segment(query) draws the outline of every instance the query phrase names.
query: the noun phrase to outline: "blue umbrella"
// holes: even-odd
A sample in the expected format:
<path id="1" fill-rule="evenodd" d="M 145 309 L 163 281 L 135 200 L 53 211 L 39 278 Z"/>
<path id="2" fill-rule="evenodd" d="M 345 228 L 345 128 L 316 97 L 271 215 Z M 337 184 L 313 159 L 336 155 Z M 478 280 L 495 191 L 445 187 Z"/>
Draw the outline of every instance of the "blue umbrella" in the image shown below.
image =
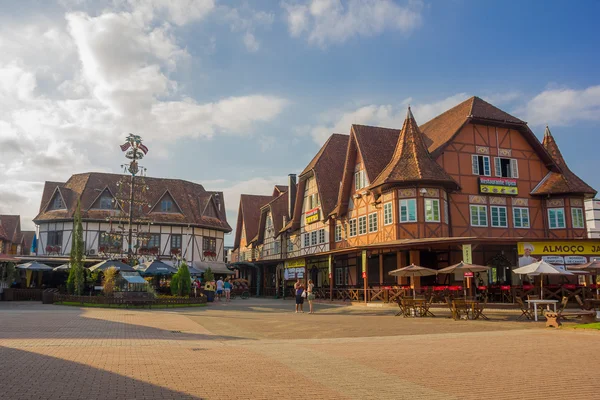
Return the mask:
<path id="1" fill-rule="evenodd" d="M 37 253 L 37 236 L 34 232 L 34 234 L 31 245 L 30 252 L 33 253 Z"/>

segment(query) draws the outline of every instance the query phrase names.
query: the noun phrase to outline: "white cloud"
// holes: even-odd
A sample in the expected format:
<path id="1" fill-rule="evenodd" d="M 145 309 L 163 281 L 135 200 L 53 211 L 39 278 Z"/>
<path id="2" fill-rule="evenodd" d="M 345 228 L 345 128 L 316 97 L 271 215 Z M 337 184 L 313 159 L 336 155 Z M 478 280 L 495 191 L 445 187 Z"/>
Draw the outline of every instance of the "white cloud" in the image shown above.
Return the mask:
<path id="1" fill-rule="evenodd" d="M 247 51 L 252 52 L 258 51 L 260 47 L 260 42 L 256 36 L 255 31 L 258 29 L 264 30 L 270 28 L 273 23 L 275 14 L 263 11 L 258 11 L 250 8 L 247 3 L 240 7 L 236 8 L 225 6 L 219 6 L 221 18 L 228 23 L 232 32 L 243 32 L 242 41 Z"/>
<path id="2" fill-rule="evenodd" d="M 530 125 L 537 126 L 546 124 L 553 125 L 568 125 L 580 121 L 600 121 L 600 85 L 596 85 L 581 90 L 566 88 L 548 89 L 535 96 L 515 112 L 524 115 L 522 119 L 526 120 Z"/>
<path id="3" fill-rule="evenodd" d="M 248 32 L 244 35 L 243 40 L 244 44 L 249 52 L 255 52 L 259 50 L 260 46 L 260 45 L 253 33 Z"/>
<path id="4" fill-rule="evenodd" d="M 294 37 L 299 37 L 306 34 L 308 42 L 325 48 L 329 44 L 342 43 L 355 36 L 362 36 L 366 37 L 378 35 L 387 30 L 393 30 L 407 33 L 418 27 L 422 23 L 421 10 L 422 6 L 420 1 L 409 1 L 404 7 L 391 0 L 351 0 L 344 2 L 337 0 L 311 0 L 307 2 L 295 3 L 283 2 L 282 6 L 286 12 L 286 18 L 290 34 Z"/>
<path id="5" fill-rule="evenodd" d="M 216 98 L 209 102 L 199 102 L 181 89 L 183 85 L 175 78 L 178 67 L 190 61 L 192 57 L 180 43 L 178 26 L 205 18 L 215 8 L 213 1 L 191 0 L 172 2 L 165 0 L 116 0 L 104 3 L 62 0 L 69 10 L 61 20 L 32 19 L 27 23 L 6 24 L 0 28 L 0 129 L 0 184 L 0 213 L 12 212 L 24 215 L 24 225 L 38 210 L 42 186 L 44 180 L 66 180 L 72 173 L 110 170 L 118 164 L 120 155 L 113 150 L 121 142 L 124 132 L 140 132 L 156 151 L 157 156 L 164 156 L 166 145 L 175 139 L 185 137 L 212 137 L 218 134 L 251 135 L 257 124 L 273 120 L 288 103 L 284 98 L 266 93 L 250 93 L 237 96 Z M 26 194 L 28 201 L 24 201 L 15 193 Z M 259 15 L 255 21 L 270 19 Z M 214 37 L 207 39 L 214 47 Z"/>
<path id="6" fill-rule="evenodd" d="M 400 129 L 405 119 L 408 104 L 411 104 L 411 108 L 414 116 L 418 123 L 422 124 L 450 108 L 460 103 L 469 97 L 466 93 L 459 93 L 441 100 L 428 103 L 411 103 L 411 98 L 406 99 L 397 105 L 387 104 L 389 105 L 367 105 L 348 111 L 330 111 L 325 113 L 322 117 L 324 123 L 313 127 L 304 127 L 303 131 L 308 132 L 316 143 L 322 145 L 332 133 L 349 133 L 352 124 L 361 124 L 379 126 Z"/>

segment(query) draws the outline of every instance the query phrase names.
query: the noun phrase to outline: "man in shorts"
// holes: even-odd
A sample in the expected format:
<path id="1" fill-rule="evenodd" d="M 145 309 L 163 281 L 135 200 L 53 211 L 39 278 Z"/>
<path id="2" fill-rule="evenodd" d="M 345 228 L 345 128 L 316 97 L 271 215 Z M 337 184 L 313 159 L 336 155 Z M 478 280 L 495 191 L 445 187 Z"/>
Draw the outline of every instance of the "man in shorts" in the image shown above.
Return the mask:
<path id="1" fill-rule="evenodd" d="M 217 297 L 220 301 L 223 293 L 223 289 L 224 283 L 222 278 L 218 278 L 220 279 L 216 282 L 216 291 Z"/>

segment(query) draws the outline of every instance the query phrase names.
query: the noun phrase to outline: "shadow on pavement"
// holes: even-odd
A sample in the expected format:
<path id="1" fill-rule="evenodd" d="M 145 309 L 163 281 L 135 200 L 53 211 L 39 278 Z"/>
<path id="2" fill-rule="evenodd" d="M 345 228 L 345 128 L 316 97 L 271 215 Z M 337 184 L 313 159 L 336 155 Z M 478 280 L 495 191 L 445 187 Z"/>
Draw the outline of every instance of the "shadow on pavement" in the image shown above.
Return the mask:
<path id="1" fill-rule="evenodd" d="M 20 399 L 101 399 L 133 398 L 148 399 L 201 399 L 194 396 L 100 369 L 76 362 L 30 352 L 0 346 L 0 360 L 10 360 L 10 362 L 0 362 L 1 391 L 0 397 L 13 400 Z"/>

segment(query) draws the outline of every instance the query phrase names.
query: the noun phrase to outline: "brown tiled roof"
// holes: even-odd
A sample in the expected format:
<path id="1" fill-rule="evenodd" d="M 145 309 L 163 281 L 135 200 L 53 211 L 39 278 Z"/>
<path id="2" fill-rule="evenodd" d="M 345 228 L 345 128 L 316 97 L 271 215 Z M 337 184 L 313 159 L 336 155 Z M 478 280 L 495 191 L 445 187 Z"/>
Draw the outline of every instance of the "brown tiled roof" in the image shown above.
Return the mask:
<path id="1" fill-rule="evenodd" d="M 569 169 L 561 153 L 555 140 L 547 126 L 544 136 L 543 145 L 552 158 L 559 172 L 549 172 L 530 194 L 536 195 L 559 194 L 582 194 L 591 197 L 595 196 L 597 192 L 582 180 Z"/>
<path id="2" fill-rule="evenodd" d="M 349 136 L 341 134 L 332 134 L 309 166 L 311 166 L 309 171 L 307 166 L 300 176 L 301 180 L 303 175 L 311 170 L 314 174 L 320 198 L 321 206 L 323 215 L 327 216 L 332 211 L 336 204 L 339 188 L 339 184 L 342 178 L 345 159 Z M 304 197 L 303 191 L 299 197 L 301 202 Z"/>
<path id="3" fill-rule="evenodd" d="M 1 226 L 1 222 L 0 225 L 0 240 L 10 240 L 2 225 Z"/>
<path id="4" fill-rule="evenodd" d="M 298 230 L 301 226 L 300 221 L 303 209 L 302 204 L 304 198 L 304 194 L 306 186 L 306 180 L 300 180 L 297 185 L 296 190 L 296 196 L 294 204 L 295 204 L 293 211 L 294 216 L 291 216 L 290 221 L 287 225 L 283 226 L 279 233 L 282 233 L 287 230 L 294 231 Z"/>
<path id="5" fill-rule="evenodd" d="M 227 232 L 232 230 L 227 222 L 225 210 L 223 193 L 206 191 L 202 185 L 177 179 L 169 179 L 145 177 L 144 181 L 147 187 L 146 191 L 140 195 L 147 204 L 134 207 L 134 217 L 146 217 L 155 223 L 176 224 L 188 224 L 194 226 L 217 229 Z M 116 196 L 120 196 L 119 184 L 123 182 L 129 182 L 129 176 L 116 174 L 100 173 L 86 173 L 73 175 L 66 183 L 46 182 L 44 189 L 39 213 L 33 221 L 39 223 L 55 220 L 72 219 L 77 205 L 77 200 L 81 201 L 82 219 L 87 220 L 104 220 L 108 217 L 115 214 L 115 210 L 104 210 L 90 209 L 99 194 L 107 188 Z M 174 213 L 150 212 L 168 190 L 181 210 L 182 214 Z M 221 205 L 218 217 L 203 215 L 206 203 L 217 194 Z M 57 189 L 65 199 L 66 209 L 48 211 L 47 207 Z M 128 202 L 125 202 L 123 212 L 128 213 Z"/>
<path id="6" fill-rule="evenodd" d="M 24 243 L 24 253 L 29 254 L 33 239 L 35 235 L 35 231 L 22 231 L 22 236 Z"/>
<path id="7" fill-rule="evenodd" d="M 261 213 L 260 208 L 274 198 L 271 196 L 242 194 L 240 197 L 237 225 L 234 243 L 234 249 L 238 249 L 240 244 L 242 226 L 244 226 L 247 241 L 249 242 L 255 239 L 258 233 L 259 221 Z"/>
<path id="8" fill-rule="evenodd" d="M 444 169 L 431 158 L 409 106 L 407 115 L 397 141 L 393 155 L 387 165 L 371 184 L 370 187 L 379 187 L 386 184 L 399 183 L 432 182 L 439 183 L 449 188 L 458 189 L 457 183 L 446 173 Z"/>
<path id="9" fill-rule="evenodd" d="M 266 216 L 269 210 L 271 213 L 275 237 L 279 236 L 280 233 L 284 227 L 283 222 L 284 216 L 289 222 L 288 207 L 288 196 L 287 192 L 283 192 L 274 199 L 261 207 L 261 211 L 258 235 L 258 243 L 262 244 L 264 240 L 264 231 L 266 224 Z"/>
<path id="10" fill-rule="evenodd" d="M 274 197 L 278 196 L 282 193 L 284 193 L 288 191 L 288 186 L 284 185 L 275 185 L 274 189 L 273 194 Z"/>
<path id="11" fill-rule="evenodd" d="M 12 243 L 16 244 L 20 243 L 21 236 L 20 221 L 20 215 L 0 215 L 0 223 L 2 226 L 6 236 L 7 240 L 11 241 Z"/>
<path id="12" fill-rule="evenodd" d="M 400 134 L 400 130 L 394 129 L 353 124 L 351 128 L 357 143 L 358 149 L 363 161 L 367 176 L 370 182 L 374 181 L 391 159 Z M 346 166 L 351 167 L 354 172 L 353 166 Z"/>
<path id="13" fill-rule="evenodd" d="M 424 124 L 420 126 L 420 130 L 426 137 L 425 143 L 427 144 L 430 153 L 434 154 L 452 139 L 466 123 L 473 119 L 479 120 L 483 122 L 520 124 L 525 125 L 525 122 L 501 110 L 478 97 L 475 96 L 468 99 Z"/>

